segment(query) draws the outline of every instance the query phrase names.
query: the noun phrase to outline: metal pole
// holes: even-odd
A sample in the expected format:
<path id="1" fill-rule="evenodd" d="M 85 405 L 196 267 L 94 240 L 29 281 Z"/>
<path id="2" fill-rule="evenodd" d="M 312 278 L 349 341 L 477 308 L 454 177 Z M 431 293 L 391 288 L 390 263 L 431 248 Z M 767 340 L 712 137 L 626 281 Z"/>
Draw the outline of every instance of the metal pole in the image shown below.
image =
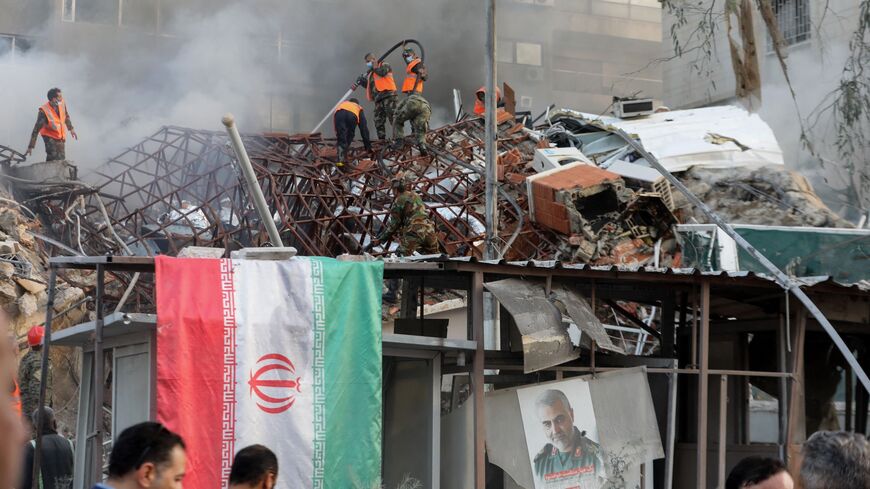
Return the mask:
<path id="1" fill-rule="evenodd" d="M 727 399 L 728 375 L 720 375 L 720 382 L 719 422 L 718 468 L 717 473 L 717 489 L 725 489 L 726 473 L 727 430 Z"/>
<path id="2" fill-rule="evenodd" d="M 352 87 L 344 94 L 332 108 L 315 127 L 310 133 L 316 133 L 320 128 L 332 114 L 334 114 L 338 107 L 342 103 L 351 95 L 354 89 Z M 226 124 L 226 122 L 223 123 Z"/>
<path id="3" fill-rule="evenodd" d="M 497 169 L 497 131 L 495 90 L 496 86 L 496 26 L 495 21 L 496 9 L 495 0 L 487 0 L 486 8 L 487 26 L 486 51 L 486 83 L 485 106 L 486 113 L 485 120 L 485 160 L 486 168 L 485 191 L 485 213 L 486 231 L 484 259 L 495 259 L 497 255 L 495 240 L 495 236 L 497 228 L 496 197 L 495 193 Z"/>
<path id="4" fill-rule="evenodd" d="M 708 397 L 709 365 L 709 337 L 710 283 L 706 281 L 701 284 L 701 307 L 700 352 L 699 365 L 700 371 L 698 381 L 698 411 L 696 465 L 697 480 L 695 485 L 699 489 L 707 489 L 707 445 Z"/>
<path id="5" fill-rule="evenodd" d="M 40 388 L 38 399 L 37 416 L 35 422 L 34 428 L 36 436 L 32 472 L 32 489 L 39 489 L 39 477 L 40 469 L 42 440 L 41 438 L 42 426 L 44 422 L 42 408 L 45 404 L 45 400 L 47 387 L 47 376 L 50 366 L 49 355 L 50 351 L 51 333 L 52 322 L 54 313 L 54 304 L 56 285 L 56 268 L 52 265 L 49 272 L 46 310 L 46 314 L 44 339 L 42 349 Z M 25 417 L 30 417 L 32 413 L 23 413 Z"/>
<path id="6" fill-rule="evenodd" d="M 484 386 L 485 381 L 484 374 L 485 356 L 483 322 L 483 273 L 477 272 L 470 275 L 469 302 L 471 325 L 473 335 L 472 339 L 476 342 L 476 348 L 473 356 L 472 373 L 472 391 L 474 402 L 474 411 L 473 415 L 475 431 L 474 438 L 474 489 L 485 489 L 485 430 L 486 426 L 485 413 Z"/>
<path id="7" fill-rule="evenodd" d="M 93 380 L 93 423 L 91 436 L 93 445 L 92 454 L 93 463 L 91 485 L 102 482 L 103 452 L 103 415 L 104 393 L 104 351 L 103 346 L 104 304 L 103 298 L 105 283 L 105 270 L 103 265 L 96 265 L 97 275 L 95 297 L 96 302 L 95 307 L 94 359 Z"/>
<path id="8" fill-rule="evenodd" d="M 664 489 L 673 489 L 673 477 L 675 450 L 676 408 L 678 380 L 678 373 L 675 371 L 669 374 L 669 393 L 667 430 L 666 451 L 667 456 L 666 463 L 665 482 Z"/>
<path id="9" fill-rule="evenodd" d="M 700 209 L 707 217 L 730 237 L 745 251 L 762 265 L 786 291 L 794 295 L 813 316 L 833 341 L 867 391 L 870 392 L 870 379 L 834 327 L 812 301 L 795 282 L 741 236 L 725 221 L 696 196 L 678 179 L 662 166 L 658 160 L 644 149 L 642 145 L 632 138 L 621 129 L 617 129 L 615 133 L 634 149 L 665 177 L 670 183 L 682 193 L 692 205 Z"/>
<path id="10" fill-rule="evenodd" d="M 249 192 L 253 200 L 261 220 L 266 228 L 271 242 L 274 247 L 283 247 L 283 243 L 278 232 L 259 184 L 235 123 L 234 118 L 232 114 L 227 114 L 223 117 L 222 121 L 225 126 L 236 154 L 240 166 L 245 177 Z"/>

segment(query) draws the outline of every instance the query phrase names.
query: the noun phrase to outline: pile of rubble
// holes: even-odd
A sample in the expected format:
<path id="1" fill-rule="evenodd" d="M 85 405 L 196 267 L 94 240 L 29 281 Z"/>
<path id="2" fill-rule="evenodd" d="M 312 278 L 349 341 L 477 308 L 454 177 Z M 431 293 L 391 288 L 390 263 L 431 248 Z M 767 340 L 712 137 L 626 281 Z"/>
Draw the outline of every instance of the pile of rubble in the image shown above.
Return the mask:
<path id="1" fill-rule="evenodd" d="M 498 115 L 498 240 L 502 258 L 509 260 L 555 260 L 601 264 L 679 266 L 681 257 L 673 225 L 703 220 L 654 168 L 630 147 L 618 130 L 637 140 L 714 209 L 732 222 L 826 226 L 847 226 L 817 198 L 805 180 L 784 169 L 782 155 L 770 129 L 757 117 L 732 106 L 667 112 L 629 120 L 597 116 L 564 109 L 548 113 L 544 123 L 534 127 L 500 109 Z M 369 246 L 385 222 L 391 200 L 389 179 L 400 170 L 417 176 L 417 188 L 435 220 L 442 249 L 451 256 L 482 256 L 484 231 L 484 127 L 481 118 L 472 118 L 428 132 L 429 156 L 420 155 L 410 142 L 396 149 L 376 141 L 373 160 L 358 147 L 351 149 L 350 167 L 335 167 L 335 142 L 317 135 L 260 134 L 243 138 L 283 241 L 303 254 L 329 256 L 367 251 L 378 256 L 392 253 L 397 245 Z M 107 254 L 176 254 L 187 245 L 220 247 L 229 250 L 266 243 L 266 235 L 245 188 L 225 133 L 166 127 L 88 175 L 85 182 L 72 180 L 66 191 L 45 192 L 33 198 L 35 210 L 63 245 L 55 253 Z"/>

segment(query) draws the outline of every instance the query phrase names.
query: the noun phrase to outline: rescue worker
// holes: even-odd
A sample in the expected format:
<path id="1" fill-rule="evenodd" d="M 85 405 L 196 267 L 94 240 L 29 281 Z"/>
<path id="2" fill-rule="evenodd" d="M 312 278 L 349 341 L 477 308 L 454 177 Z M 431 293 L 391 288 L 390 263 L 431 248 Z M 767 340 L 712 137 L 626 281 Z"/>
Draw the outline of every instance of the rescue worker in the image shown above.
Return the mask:
<path id="1" fill-rule="evenodd" d="M 407 48 L 403 50 L 403 58 L 406 63 L 406 74 L 401 91 L 409 96 L 398 104 L 393 124 L 394 147 L 400 144 L 400 139 L 404 137 L 404 123 L 410 120 L 413 136 L 414 134 L 420 153 L 424 156 L 428 155 L 425 139 L 425 135 L 431 115 L 431 107 L 427 100 L 422 96 L 424 82 L 428 76 L 426 67 L 412 49 Z"/>
<path id="2" fill-rule="evenodd" d="M 375 125 L 378 138 L 382 140 L 386 139 L 386 121 L 393 122 L 398 101 L 397 87 L 393 75 L 393 71 L 389 63 L 378 62 L 372 53 L 367 53 L 365 57 L 367 73 L 359 78 L 356 84 L 365 88 L 367 99 L 375 103 L 374 116 Z"/>
<path id="3" fill-rule="evenodd" d="M 425 136 L 428 129 L 429 120 L 431 116 L 431 107 L 427 100 L 418 94 L 414 93 L 400 104 L 393 122 L 393 130 L 394 146 L 400 144 L 401 140 L 404 136 L 404 125 L 405 121 L 410 121 L 413 136 L 414 136 L 421 155 L 428 156 L 428 149 L 426 143 Z"/>
<path id="4" fill-rule="evenodd" d="M 65 160 L 65 144 L 67 132 L 77 140 L 77 135 L 74 129 L 61 92 L 60 88 L 51 88 L 47 94 L 48 102 L 39 108 L 36 123 L 33 130 L 26 154 L 30 156 L 36 145 L 37 135 L 42 135 L 45 144 L 46 154 L 46 161 Z"/>
<path id="5" fill-rule="evenodd" d="M 58 433 L 54 410 L 43 406 L 42 411 L 42 429 L 40 434 L 41 442 L 41 450 L 40 470 L 38 487 L 42 489 L 64 489 L 71 488 L 73 483 L 74 452 L 72 442 Z M 32 487 L 32 474 L 36 442 L 35 437 L 25 446 L 25 462 L 23 466 L 22 483 L 20 487 L 28 489 Z M 31 419 L 35 427 L 39 408 L 32 413 Z"/>
<path id="6" fill-rule="evenodd" d="M 372 152 L 372 147 L 368 130 L 367 123 L 363 109 L 356 98 L 350 98 L 338 106 L 334 115 L 334 127 L 337 140 L 338 159 L 336 165 L 340 167 L 347 161 L 349 149 L 355 134 L 356 128 L 359 127 L 360 131 L 366 151 Z"/>
<path id="7" fill-rule="evenodd" d="M 486 87 L 482 85 L 477 91 L 473 110 L 475 115 L 483 116 L 485 113 L 485 107 Z M 496 106 L 499 107 L 503 106 L 502 99 L 502 95 L 500 89 L 496 86 Z"/>
<path id="8" fill-rule="evenodd" d="M 40 386 L 42 371 L 42 348 L 44 337 L 44 328 L 40 326 L 34 326 L 28 331 L 27 338 L 29 350 L 22 359 L 19 366 L 18 378 L 21 394 L 22 410 L 25 416 L 35 411 L 38 407 Z M 45 406 L 51 406 L 52 397 L 51 368 L 49 367 L 46 378 L 46 385 Z"/>
<path id="9" fill-rule="evenodd" d="M 416 55 L 413 49 L 405 48 L 402 54 L 404 60 L 406 64 L 406 76 L 403 82 L 402 89 L 403 93 L 408 94 L 413 92 L 422 93 L 423 89 L 424 81 L 427 80 L 428 74 L 427 70 L 421 59 Z"/>
<path id="10" fill-rule="evenodd" d="M 536 487 L 548 488 L 577 487 L 596 489 L 602 486 L 606 477 L 599 445 L 585 436 L 585 431 L 581 431 L 574 425 L 575 413 L 563 391 L 550 388 L 538 396 L 534 406 L 545 435 L 549 441 L 534 457 L 534 474 L 537 481 Z"/>
<path id="11" fill-rule="evenodd" d="M 390 239 L 397 234 L 399 243 L 398 254 L 404 256 L 412 255 L 415 251 L 424 254 L 432 254 L 440 252 L 436 235 L 434 222 L 430 218 L 420 195 L 413 188 L 413 174 L 397 174 L 392 183 L 392 189 L 395 195 L 395 199 L 391 207 L 388 220 L 383 230 L 373 242 L 375 246 Z"/>

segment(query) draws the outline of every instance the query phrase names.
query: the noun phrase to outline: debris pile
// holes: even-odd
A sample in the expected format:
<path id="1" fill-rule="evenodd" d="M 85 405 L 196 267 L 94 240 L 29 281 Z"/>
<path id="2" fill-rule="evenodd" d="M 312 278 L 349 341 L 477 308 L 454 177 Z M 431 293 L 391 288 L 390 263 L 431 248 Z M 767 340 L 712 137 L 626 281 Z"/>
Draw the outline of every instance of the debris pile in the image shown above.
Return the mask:
<path id="1" fill-rule="evenodd" d="M 806 181 L 785 170 L 772 131 L 758 118 L 732 106 L 668 112 L 630 120 L 602 117 L 564 109 L 548 113 L 544 123 L 535 127 L 500 111 L 498 148 L 498 246 L 504 260 L 558 260 L 596 264 L 679 266 L 680 254 L 673 230 L 675 223 L 697 222 L 698 216 L 658 173 L 624 141 L 625 134 L 638 140 L 715 210 L 732 221 L 770 224 L 847 225 L 819 201 Z M 396 250 L 396 243 L 372 244 L 385 222 L 391 201 L 390 180 L 399 171 L 416 176 L 416 186 L 435 221 L 442 251 L 452 256 L 481 256 L 484 242 L 484 126 L 481 118 L 472 118 L 428 132 L 429 155 L 421 155 L 409 140 L 398 147 L 375 141 L 374 156 L 352 145 L 346 167 L 335 166 L 335 141 L 313 134 L 259 134 L 243 138 L 283 241 L 305 255 L 390 254 Z M 45 192 L 31 200 L 66 250 L 84 254 L 175 254 L 188 245 L 220 247 L 228 251 L 266 243 L 266 234 L 247 192 L 224 133 L 166 126 L 64 191 Z"/>

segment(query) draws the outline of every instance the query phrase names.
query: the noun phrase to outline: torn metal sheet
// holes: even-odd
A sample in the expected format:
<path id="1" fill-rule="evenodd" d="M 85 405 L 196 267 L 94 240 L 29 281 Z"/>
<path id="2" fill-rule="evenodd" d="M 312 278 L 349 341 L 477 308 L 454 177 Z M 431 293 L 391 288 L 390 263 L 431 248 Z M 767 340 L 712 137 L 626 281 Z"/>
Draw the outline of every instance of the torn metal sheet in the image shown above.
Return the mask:
<path id="1" fill-rule="evenodd" d="M 555 305 L 549 301 L 545 295 L 545 291 L 541 283 L 516 279 L 507 279 L 499 281 L 486 283 L 485 286 L 509 312 L 513 317 L 522 336 L 524 356 L 524 372 L 528 373 L 554 366 L 578 358 L 581 350 L 573 348 L 567 328 L 562 322 L 562 315 Z"/>
<path id="2" fill-rule="evenodd" d="M 613 344 L 602 323 L 598 320 L 589 304 L 577 291 L 562 284 L 553 284 L 551 294 L 564 305 L 568 315 L 582 332 L 581 339 L 581 345 L 591 349 L 591 341 L 595 341 L 597 348 L 625 355 L 625 350 Z"/>
<path id="3" fill-rule="evenodd" d="M 588 123 L 609 132 L 616 128 L 621 129 L 639 140 L 646 150 L 653 154 L 670 173 L 684 171 L 694 166 L 713 168 L 726 168 L 767 165 L 784 165 L 783 154 L 770 127 L 757 115 L 735 106 L 719 106 L 686 110 L 662 112 L 634 119 L 623 119 L 562 109 L 550 114 L 550 120 L 557 121 L 561 116 Z M 595 157 L 593 143 L 582 148 L 585 155 Z M 717 135 L 715 141 L 711 140 L 710 134 Z M 609 147 L 605 147 L 603 152 L 607 152 Z"/>

